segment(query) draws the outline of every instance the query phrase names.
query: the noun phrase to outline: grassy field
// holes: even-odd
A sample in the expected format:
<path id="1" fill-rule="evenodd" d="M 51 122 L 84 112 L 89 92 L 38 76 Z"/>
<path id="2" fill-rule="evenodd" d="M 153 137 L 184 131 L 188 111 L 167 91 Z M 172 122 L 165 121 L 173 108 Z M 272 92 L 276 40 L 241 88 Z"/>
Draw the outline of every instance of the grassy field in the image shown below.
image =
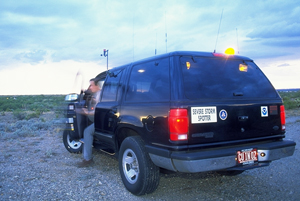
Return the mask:
<path id="1" fill-rule="evenodd" d="M 300 107 L 300 90 L 296 92 L 279 92 L 280 96 L 283 98 L 285 109 L 289 110 L 290 109 L 296 109 Z"/>
<path id="2" fill-rule="evenodd" d="M 66 107 L 64 104 L 64 95 L 26 95 L 22 96 L 0 96 L 0 139 L 14 139 L 22 137 L 38 136 L 42 133 L 47 133 L 51 131 L 51 133 L 58 133 L 64 127 L 59 120 L 64 117 L 64 107 Z"/>
<path id="3" fill-rule="evenodd" d="M 22 117 L 30 119 L 30 116 L 21 115 L 22 113 L 30 111 L 33 116 L 41 114 L 48 111 L 54 111 L 59 109 L 63 106 L 64 100 L 65 95 L 22 95 L 20 96 L 0 96 L 0 111 L 3 115 L 4 112 L 13 112 L 17 116 L 19 116 L 22 120 Z M 283 99 L 284 103 L 286 109 L 295 109 L 300 107 L 300 91 L 296 92 L 279 92 L 279 93 Z"/>
<path id="4" fill-rule="evenodd" d="M 59 119 L 63 118 L 66 107 L 64 99 L 65 95 L 23 95 L 21 96 L 0 96 L 0 138 L 5 139 L 12 139 L 20 137 L 32 136 L 36 136 L 43 132 L 49 132 L 50 130 L 54 133 L 58 133 L 60 129 L 64 126 L 60 123 Z M 280 94 L 283 99 L 287 114 L 287 116 L 299 116 L 300 106 L 300 91 L 296 92 L 280 92 Z"/>
<path id="5" fill-rule="evenodd" d="M 23 95 L 19 96 L 0 96 L 0 115 L 5 115 L 5 112 L 12 112 L 14 116 L 15 117 L 19 120 L 23 120 L 24 119 L 28 120 L 32 118 L 37 118 L 42 114 L 45 112 L 53 111 L 59 114 L 63 111 L 62 110 L 65 95 Z"/>

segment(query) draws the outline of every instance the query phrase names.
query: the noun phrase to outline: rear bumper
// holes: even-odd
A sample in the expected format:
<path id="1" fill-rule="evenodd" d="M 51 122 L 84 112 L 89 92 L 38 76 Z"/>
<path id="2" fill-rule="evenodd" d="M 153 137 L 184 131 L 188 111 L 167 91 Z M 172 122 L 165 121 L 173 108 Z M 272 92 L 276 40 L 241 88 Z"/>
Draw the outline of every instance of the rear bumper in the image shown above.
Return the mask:
<path id="1" fill-rule="evenodd" d="M 218 170 L 235 169 L 247 169 L 264 166 L 272 161 L 276 160 L 293 155 L 295 149 L 296 143 L 292 141 L 288 140 L 279 141 L 264 143 L 252 144 L 218 148 L 204 149 L 193 151 L 172 151 L 164 149 L 151 146 L 146 146 L 148 152 L 154 164 L 160 167 L 174 171 L 191 173 L 196 172 L 201 172 Z M 254 163 L 255 164 L 240 166 L 242 165 L 237 165 L 236 158 L 236 152 L 239 150 L 248 149 L 250 148 L 256 148 L 259 154 L 258 158 L 258 162 Z M 264 157 L 261 156 L 260 153 L 265 153 Z"/>

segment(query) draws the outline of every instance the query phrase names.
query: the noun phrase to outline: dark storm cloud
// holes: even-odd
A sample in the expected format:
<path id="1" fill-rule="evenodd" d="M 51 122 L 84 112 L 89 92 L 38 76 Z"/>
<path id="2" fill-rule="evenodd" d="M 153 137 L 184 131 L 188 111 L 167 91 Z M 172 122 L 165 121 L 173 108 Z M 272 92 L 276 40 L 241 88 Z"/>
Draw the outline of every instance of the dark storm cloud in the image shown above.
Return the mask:
<path id="1" fill-rule="evenodd" d="M 110 49 L 109 54 L 111 62 L 115 65 L 131 62 L 135 60 L 154 55 L 155 48 L 159 54 L 176 50 L 190 50 L 213 51 L 219 26 L 221 13 L 223 12 L 218 47 L 237 42 L 235 30 L 239 29 L 239 37 L 243 39 L 239 42 L 241 47 L 247 45 L 247 51 L 265 55 L 257 50 L 264 50 L 259 46 L 299 47 L 299 16 L 300 8 L 297 1 L 248 1 L 235 1 L 231 3 L 225 0 L 215 1 L 188 1 L 170 0 L 162 1 L 158 0 L 146 1 L 131 0 L 125 1 L 111 1 L 107 0 L 97 1 L 34 1 L 27 1 L 2 1 L 0 8 L 0 55 L 6 55 L 1 58 L 0 63 L 5 65 L 15 60 L 33 64 L 41 61 L 46 58 L 56 62 L 67 60 L 90 62 L 103 62 L 104 58 L 100 56 L 103 48 Z"/>
<path id="2" fill-rule="evenodd" d="M 300 35 L 300 21 L 298 22 L 282 22 L 271 25 L 265 27 L 265 29 L 256 30 L 248 34 L 248 37 L 253 38 L 271 38 L 290 37 L 299 37 Z"/>
<path id="3" fill-rule="evenodd" d="M 283 37 L 278 39 L 278 38 L 267 39 L 262 42 L 261 44 L 268 46 L 286 47 L 290 47 L 295 48 L 300 47 L 300 35 L 299 37 L 287 38 Z"/>
<path id="4" fill-rule="evenodd" d="M 25 62 L 33 62 L 33 60 L 39 61 L 42 58 L 40 53 L 43 52 L 43 54 L 59 51 L 64 48 L 71 47 L 80 49 L 80 47 L 76 46 L 79 36 L 75 35 L 83 31 L 80 29 L 85 29 L 85 20 L 88 20 L 88 14 L 85 8 L 89 4 L 81 4 L 71 1 L 56 2 L 48 1 L 22 1 L 18 2 L 6 1 L 1 5 L 0 22 L 0 45 L 1 45 L 0 49 L 4 49 L 15 54 L 12 58 L 16 58 Z M 41 49 L 43 50 L 33 51 L 33 53 L 27 53 L 33 50 L 31 49 Z M 80 58 L 82 54 L 75 54 L 76 58 Z M 68 59 L 72 59 L 70 56 Z"/>
<path id="5" fill-rule="evenodd" d="M 14 58 L 17 60 L 21 60 L 25 62 L 31 63 L 32 64 L 36 64 L 44 60 L 44 58 L 46 55 L 46 51 L 40 50 L 37 50 L 33 51 L 27 52 L 16 54 Z"/>
<path id="6" fill-rule="evenodd" d="M 257 16 L 256 19 L 253 15 L 248 19 L 253 21 L 253 26 L 251 27 L 252 31 L 245 35 L 251 39 L 256 39 L 260 40 L 262 45 L 270 46 L 293 47 L 300 47 L 300 20 L 300 6 L 298 1 L 275 1 L 270 4 L 264 4 L 263 7 L 260 1 L 260 9 L 256 12 Z"/>

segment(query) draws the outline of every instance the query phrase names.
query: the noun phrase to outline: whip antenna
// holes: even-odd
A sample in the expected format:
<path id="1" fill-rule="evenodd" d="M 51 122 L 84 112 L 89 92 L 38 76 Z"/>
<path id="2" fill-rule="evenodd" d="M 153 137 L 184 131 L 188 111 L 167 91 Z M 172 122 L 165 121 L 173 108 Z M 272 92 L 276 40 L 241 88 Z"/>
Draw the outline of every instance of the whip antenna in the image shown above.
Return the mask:
<path id="1" fill-rule="evenodd" d="M 155 56 L 157 53 L 157 34 L 156 32 L 156 36 L 155 49 Z"/>
<path id="2" fill-rule="evenodd" d="M 134 14 L 133 16 L 133 29 L 132 38 L 133 52 L 133 62 L 134 60 L 134 34 L 135 36 L 134 31 L 135 31 L 134 28 Z"/>
<path id="3" fill-rule="evenodd" d="M 221 24 L 223 12 L 224 9 L 222 9 L 222 11 L 220 19 L 218 31 L 217 36 L 216 42 L 215 46 L 214 53 L 216 52 L 216 48 L 219 34 Z"/>
<path id="4" fill-rule="evenodd" d="M 238 37 L 238 31 L 236 27 L 236 31 L 237 41 L 237 51 L 239 55 L 239 50 Z"/>
<path id="5" fill-rule="evenodd" d="M 167 29 L 166 16 L 166 10 L 165 12 L 165 36 L 166 50 L 166 54 L 167 52 Z"/>
<path id="6" fill-rule="evenodd" d="M 79 69 L 75 77 L 74 83 L 72 89 L 72 93 L 78 92 L 77 89 L 78 89 L 79 81 L 80 81 L 79 78 L 81 75 L 81 83 L 80 90 L 83 91 L 84 89 L 83 90 L 84 84 L 84 77 L 80 69 Z"/>

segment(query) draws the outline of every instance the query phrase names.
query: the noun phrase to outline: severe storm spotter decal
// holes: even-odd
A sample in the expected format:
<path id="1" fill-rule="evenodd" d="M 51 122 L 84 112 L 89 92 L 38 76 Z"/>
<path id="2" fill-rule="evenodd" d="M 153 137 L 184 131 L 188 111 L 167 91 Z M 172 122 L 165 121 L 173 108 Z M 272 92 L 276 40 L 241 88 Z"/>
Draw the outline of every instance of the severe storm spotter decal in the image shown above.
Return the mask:
<path id="1" fill-rule="evenodd" d="M 212 106 L 210 107 L 191 107 L 191 122 L 192 124 L 201 123 L 210 123 L 217 122 L 217 111 L 216 106 Z"/>

